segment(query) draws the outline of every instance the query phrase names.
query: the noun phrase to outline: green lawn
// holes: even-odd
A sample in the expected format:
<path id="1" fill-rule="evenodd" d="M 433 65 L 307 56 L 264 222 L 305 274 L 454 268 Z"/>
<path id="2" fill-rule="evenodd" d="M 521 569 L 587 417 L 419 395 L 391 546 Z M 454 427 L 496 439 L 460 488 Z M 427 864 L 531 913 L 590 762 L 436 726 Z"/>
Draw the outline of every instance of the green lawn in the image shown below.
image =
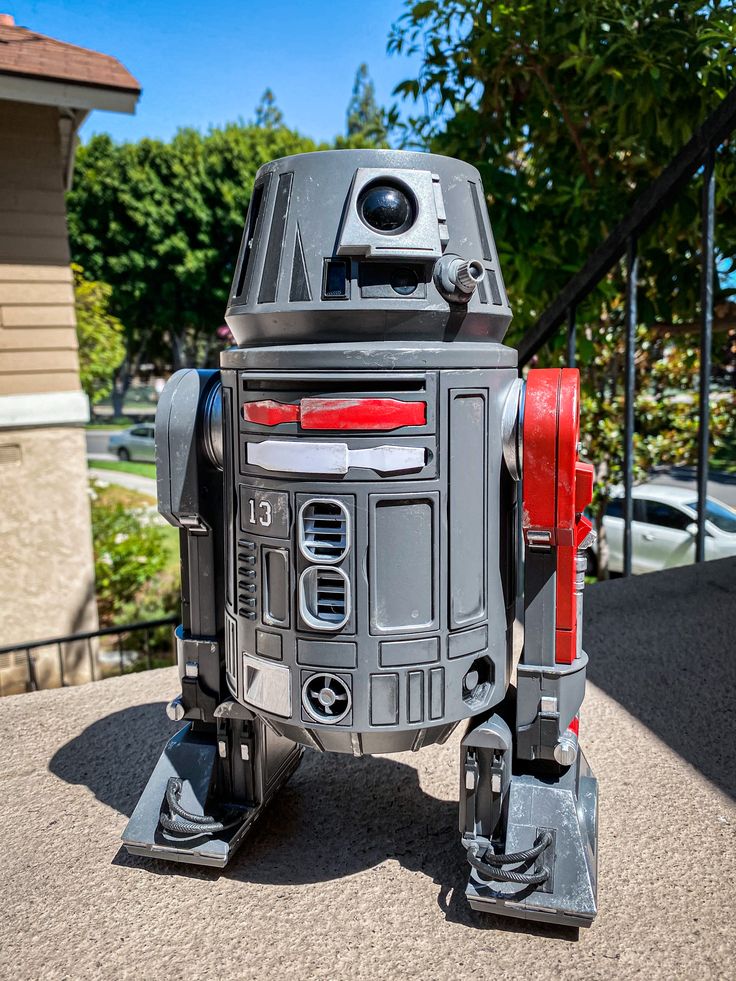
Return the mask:
<path id="1" fill-rule="evenodd" d="M 93 459 L 89 461 L 89 466 L 95 469 L 101 469 L 125 472 L 155 479 L 156 473 L 154 463 L 128 461 L 106 460 Z"/>
<path id="2" fill-rule="evenodd" d="M 85 429 L 96 431 L 117 431 L 128 428 L 132 423 L 127 420 L 116 422 L 90 422 L 85 425 Z"/>

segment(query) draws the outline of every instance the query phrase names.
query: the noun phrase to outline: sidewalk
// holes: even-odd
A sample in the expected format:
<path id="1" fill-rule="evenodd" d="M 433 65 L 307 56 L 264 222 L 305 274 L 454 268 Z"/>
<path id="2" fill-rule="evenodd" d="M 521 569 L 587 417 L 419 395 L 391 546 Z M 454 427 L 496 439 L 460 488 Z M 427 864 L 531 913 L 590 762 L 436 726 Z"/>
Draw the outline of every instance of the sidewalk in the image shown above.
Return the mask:
<path id="1" fill-rule="evenodd" d="M 90 467 L 88 471 L 89 477 L 110 484 L 115 484 L 156 499 L 156 483 L 155 479 L 141 476 L 137 474 L 114 470 L 100 469 Z"/>

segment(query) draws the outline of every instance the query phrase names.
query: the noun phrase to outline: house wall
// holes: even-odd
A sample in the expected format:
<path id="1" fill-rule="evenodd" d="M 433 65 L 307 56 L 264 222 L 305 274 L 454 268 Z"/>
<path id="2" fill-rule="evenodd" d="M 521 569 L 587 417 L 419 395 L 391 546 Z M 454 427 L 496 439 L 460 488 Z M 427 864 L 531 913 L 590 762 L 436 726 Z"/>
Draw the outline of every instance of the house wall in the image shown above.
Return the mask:
<path id="1" fill-rule="evenodd" d="M 58 109 L 0 100 L 0 367 L 0 561 L 0 646 L 97 627 L 84 430 L 88 407 L 79 380 L 74 301 L 65 214 L 64 180 Z M 0 694 L 16 689 L 26 681 L 25 657 L 0 655 Z M 91 671 L 85 649 L 65 651 L 67 681 L 82 681 Z M 37 671 L 46 683 L 59 678 L 56 651 L 37 657 Z"/>

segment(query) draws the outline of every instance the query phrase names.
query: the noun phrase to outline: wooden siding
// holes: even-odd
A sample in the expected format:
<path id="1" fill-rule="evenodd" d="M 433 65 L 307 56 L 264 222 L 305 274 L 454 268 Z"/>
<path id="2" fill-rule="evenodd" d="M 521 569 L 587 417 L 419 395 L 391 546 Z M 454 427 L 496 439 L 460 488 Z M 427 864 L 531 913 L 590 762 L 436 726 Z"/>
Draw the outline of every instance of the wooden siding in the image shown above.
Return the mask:
<path id="1" fill-rule="evenodd" d="M 58 110 L 52 107 L 36 106 L 0 100 L 0 220 L 0 395 L 79 390 L 75 310 L 66 223 Z"/>

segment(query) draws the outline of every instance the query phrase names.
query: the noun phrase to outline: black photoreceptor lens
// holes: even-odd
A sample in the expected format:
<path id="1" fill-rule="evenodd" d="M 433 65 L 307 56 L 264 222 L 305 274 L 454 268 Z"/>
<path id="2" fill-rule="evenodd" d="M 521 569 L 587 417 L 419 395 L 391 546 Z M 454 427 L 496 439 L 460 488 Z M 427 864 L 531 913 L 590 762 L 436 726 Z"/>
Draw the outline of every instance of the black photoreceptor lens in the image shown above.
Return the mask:
<path id="1" fill-rule="evenodd" d="M 379 185 L 369 186 L 363 193 L 359 202 L 359 212 L 362 219 L 369 227 L 384 234 L 398 234 L 408 229 L 414 223 L 414 206 L 408 194 L 399 188 L 391 185 Z"/>
<path id="2" fill-rule="evenodd" d="M 394 291 L 401 295 L 410 295 L 416 291 L 418 284 L 418 279 L 417 275 L 411 268 L 401 267 L 394 271 L 391 277 L 391 286 Z"/>

